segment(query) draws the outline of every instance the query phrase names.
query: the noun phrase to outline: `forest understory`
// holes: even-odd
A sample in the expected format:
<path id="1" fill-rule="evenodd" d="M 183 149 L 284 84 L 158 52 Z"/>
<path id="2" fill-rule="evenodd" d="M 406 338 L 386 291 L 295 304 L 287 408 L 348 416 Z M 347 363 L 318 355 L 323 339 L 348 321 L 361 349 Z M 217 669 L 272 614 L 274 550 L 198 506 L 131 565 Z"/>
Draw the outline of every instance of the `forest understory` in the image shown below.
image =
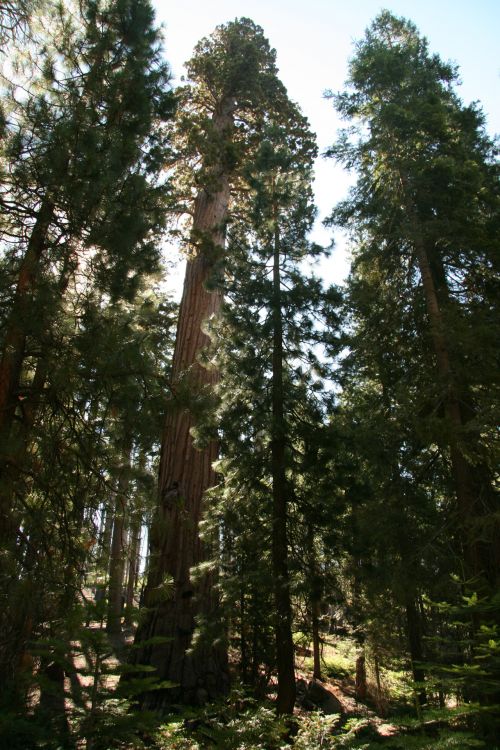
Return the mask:
<path id="1" fill-rule="evenodd" d="M 109 636 L 104 629 L 104 608 L 95 605 L 92 589 L 84 589 L 81 594 L 87 602 L 87 621 L 83 627 L 80 640 L 65 644 L 65 663 L 59 684 L 55 672 L 48 671 L 31 685 L 27 695 L 28 713 L 24 723 L 12 718 L 9 747 L 28 747 L 35 738 L 40 747 L 52 747 L 50 738 L 54 729 L 65 738 L 63 748 L 106 748 L 111 747 L 192 750 L 218 749 L 235 750 L 279 750 L 294 747 L 304 750 L 338 748 L 405 747 L 434 748 L 439 741 L 439 729 L 445 725 L 437 711 L 422 715 L 415 714 L 415 693 L 411 674 L 402 668 L 384 669 L 373 656 L 366 658 L 353 637 L 328 635 L 320 640 L 320 678 L 314 677 L 313 645 L 302 632 L 295 638 L 297 702 L 292 716 L 284 720 L 276 717 L 277 674 L 262 674 L 257 693 L 242 682 L 238 649 L 230 650 L 231 692 L 216 702 L 200 706 L 172 705 L 168 714 L 149 714 L 141 712 L 136 701 L 140 685 L 120 687 L 120 679 L 127 670 L 130 650 L 133 646 L 135 627 L 125 624 L 120 635 Z M 467 713 L 457 710 L 460 703 L 457 697 L 447 696 L 447 710 L 455 709 L 455 715 L 444 747 L 474 747 L 464 737 Z M 42 692 L 45 696 L 43 708 L 40 701 Z"/>

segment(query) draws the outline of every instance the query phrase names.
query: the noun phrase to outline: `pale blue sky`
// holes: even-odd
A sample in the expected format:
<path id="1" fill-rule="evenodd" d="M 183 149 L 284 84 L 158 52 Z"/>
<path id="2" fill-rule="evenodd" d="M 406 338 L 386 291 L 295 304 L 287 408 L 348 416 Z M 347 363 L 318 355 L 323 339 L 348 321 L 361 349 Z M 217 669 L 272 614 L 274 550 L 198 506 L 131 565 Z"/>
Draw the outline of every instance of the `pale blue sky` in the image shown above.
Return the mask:
<path id="1" fill-rule="evenodd" d="M 325 89 L 339 90 L 343 87 L 353 41 L 362 37 L 364 30 L 383 7 L 398 15 L 411 19 L 428 39 L 432 51 L 459 65 L 462 82 L 459 93 L 464 101 L 479 100 L 487 115 L 488 129 L 491 134 L 500 132 L 500 0 L 396 0 L 386 3 L 375 0 L 236 0 L 156 0 L 157 20 L 165 24 L 165 41 L 166 55 L 176 76 L 182 75 L 182 63 L 190 57 L 193 47 L 201 37 L 209 35 L 215 26 L 245 15 L 263 27 L 264 33 L 276 50 L 280 75 L 291 96 L 300 106 L 317 135 L 320 150 L 324 150 L 334 139 L 339 123 L 330 103 L 321 97 Z M 330 161 L 318 160 L 315 188 L 320 220 L 347 191 L 348 178 Z M 327 277 L 338 280 L 346 273 L 346 259 L 340 250 L 328 263 Z M 319 228 L 315 239 L 327 243 L 329 234 Z"/>

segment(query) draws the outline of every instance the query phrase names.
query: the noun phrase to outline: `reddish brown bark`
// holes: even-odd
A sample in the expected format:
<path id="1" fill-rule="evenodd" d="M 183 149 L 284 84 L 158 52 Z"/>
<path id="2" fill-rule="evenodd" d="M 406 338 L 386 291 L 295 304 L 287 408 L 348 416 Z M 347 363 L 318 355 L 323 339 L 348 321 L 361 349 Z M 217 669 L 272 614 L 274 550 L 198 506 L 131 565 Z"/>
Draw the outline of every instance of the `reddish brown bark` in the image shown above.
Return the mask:
<path id="1" fill-rule="evenodd" d="M 495 586 L 498 573 L 499 553 L 495 551 L 494 546 L 483 541 L 477 531 L 476 526 L 481 517 L 488 513 L 488 503 L 482 495 L 481 483 L 476 480 L 477 471 L 467 458 L 464 427 L 470 419 L 464 412 L 468 407 L 460 397 L 459 388 L 453 371 L 443 315 L 428 257 L 423 241 L 416 234 L 415 243 L 416 251 L 424 292 L 438 374 L 444 390 L 443 404 L 445 417 L 448 424 L 448 441 L 459 514 L 467 575 L 477 578 L 476 583 L 481 579 L 487 580 L 490 586 Z"/>
<path id="2" fill-rule="evenodd" d="M 160 708 L 174 701 L 202 703 L 228 688 L 226 649 L 221 640 L 215 645 L 202 639 L 195 649 L 191 650 L 197 617 L 211 618 L 216 608 L 212 576 L 205 573 L 196 584 L 191 580 L 191 568 L 206 559 L 204 546 L 199 536 L 199 524 L 203 510 L 204 492 L 216 482 L 212 465 L 217 456 L 217 444 L 213 442 L 203 450 L 195 448 L 191 431 L 196 421 L 188 407 L 177 407 L 175 400 L 176 388 L 187 388 L 193 402 L 216 383 L 217 373 L 199 363 L 199 356 L 210 341 L 203 328 L 205 322 L 220 309 L 221 292 L 207 289 L 215 263 L 224 245 L 224 229 L 230 197 L 230 175 L 222 161 L 212 169 L 212 189 L 202 189 L 196 198 L 193 222 L 193 252 L 187 264 L 172 367 L 172 385 L 173 397 L 166 416 L 159 477 L 159 504 L 150 537 L 150 568 L 144 602 L 152 613 L 138 631 L 136 642 L 146 641 L 153 636 L 164 636 L 170 640 L 160 645 L 147 645 L 137 653 L 137 663 L 155 666 L 160 677 L 174 682 L 176 687 L 166 691 L 154 691 L 143 698 L 146 706 Z M 234 104 L 232 100 L 224 103 L 213 117 L 213 128 L 218 135 L 229 134 L 232 128 Z M 173 589 L 166 597 L 158 592 L 166 577 L 173 579 Z"/>
<path id="3" fill-rule="evenodd" d="M 365 701 L 367 696 L 367 688 L 366 665 L 365 654 L 363 653 L 357 657 L 356 662 L 355 691 L 356 699 L 360 701 Z"/>
<path id="4" fill-rule="evenodd" d="M 46 245 L 48 227 L 52 219 L 54 208 L 52 203 L 47 200 L 41 206 L 23 259 L 20 266 L 17 285 L 11 314 L 7 324 L 0 368 L 0 434 L 7 440 L 13 420 L 17 404 L 17 397 L 26 339 L 28 333 L 32 299 L 37 280 L 40 260 Z"/>

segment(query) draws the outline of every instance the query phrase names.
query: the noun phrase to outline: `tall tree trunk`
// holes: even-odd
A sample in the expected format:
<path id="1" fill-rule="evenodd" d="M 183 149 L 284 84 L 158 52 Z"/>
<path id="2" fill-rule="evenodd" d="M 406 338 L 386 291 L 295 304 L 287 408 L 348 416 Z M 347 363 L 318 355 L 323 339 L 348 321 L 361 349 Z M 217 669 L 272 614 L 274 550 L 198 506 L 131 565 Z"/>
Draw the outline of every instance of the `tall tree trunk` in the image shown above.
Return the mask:
<path id="1" fill-rule="evenodd" d="M 488 540 L 484 540 L 484 532 L 478 530 L 478 526 L 483 522 L 493 521 L 498 501 L 492 495 L 491 482 L 478 477 L 479 470 L 471 463 L 465 441 L 474 441 L 470 429 L 466 437 L 464 429 L 471 416 L 470 406 L 461 396 L 467 389 L 467 384 L 457 382 L 456 369 L 452 360 L 440 296 L 415 207 L 409 196 L 408 180 L 401 174 L 401 181 L 412 231 L 412 237 L 421 278 L 438 375 L 443 388 L 443 405 L 447 424 L 448 442 L 459 515 L 467 578 L 476 578 L 475 585 L 495 592 L 498 585 L 500 565 L 500 553 L 495 534 L 490 531 Z M 441 287 L 446 286 L 444 270 L 440 268 Z M 448 297 L 447 287 L 444 293 Z"/>
<path id="2" fill-rule="evenodd" d="M 111 553 L 111 546 L 114 516 L 114 508 L 112 505 L 112 497 L 106 502 L 106 506 L 104 511 L 105 515 L 103 533 L 100 541 L 99 556 L 99 561 L 100 567 L 105 577 L 106 577 L 109 570 L 109 565 Z"/>
<path id="3" fill-rule="evenodd" d="M 278 714 L 291 714 L 295 703 L 296 693 L 294 665 L 294 649 L 291 625 L 292 619 L 288 565 L 287 518 L 287 484 L 285 470 L 285 432 L 283 378 L 283 335 L 280 266 L 280 243 L 276 212 L 275 210 L 275 227 L 273 269 L 273 342 L 272 365 L 272 489 L 273 506 L 272 519 L 272 557 L 274 584 L 275 616 L 275 631 L 278 681 L 277 710 Z"/>
<path id="4" fill-rule="evenodd" d="M 316 598 L 311 598 L 312 629 L 313 651 L 313 678 L 322 681 L 321 664 L 321 642 L 319 626 L 320 616 L 320 601 Z"/>
<path id="5" fill-rule="evenodd" d="M 117 488 L 109 569 L 109 590 L 106 629 L 108 633 L 116 635 L 121 633 L 121 622 L 123 606 L 123 583 L 125 567 L 125 554 L 124 543 L 125 521 L 128 488 L 130 479 L 131 441 L 127 439 L 124 446 L 123 455 L 124 462 L 121 468 Z"/>
<path id="6" fill-rule="evenodd" d="M 431 330 L 438 373 L 445 389 L 444 400 L 444 412 L 448 423 L 449 449 L 461 526 L 467 575 L 476 578 L 477 582 L 486 580 L 490 587 L 495 587 L 498 577 L 499 553 L 495 551 L 495 547 L 482 541 L 477 530 L 477 523 L 484 514 L 484 499 L 476 481 L 474 468 L 467 457 L 464 442 L 464 426 L 468 420 L 464 418 L 462 404 L 451 361 L 443 317 L 427 254 L 423 242 L 417 240 L 416 244 L 417 254 Z"/>
<path id="7" fill-rule="evenodd" d="M 205 572 L 195 584 L 191 579 L 191 568 L 206 560 L 206 551 L 199 536 L 199 525 L 203 510 L 204 492 L 216 482 L 212 465 L 217 457 L 218 447 L 214 440 L 204 449 L 195 448 L 191 431 L 197 421 L 188 407 L 175 404 L 176 389 L 189 392 L 193 405 L 211 390 L 217 379 L 217 373 L 198 362 L 200 354 L 210 341 L 203 329 L 204 323 L 221 309 L 221 292 L 208 288 L 214 267 L 224 246 L 224 230 L 229 205 L 231 172 L 221 153 L 219 162 L 212 169 L 213 182 L 210 188 L 202 189 L 196 198 L 192 229 L 193 253 L 187 263 L 172 366 L 172 390 L 174 395 L 166 416 L 159 475 L 159 503 L 150 534 L 150 566 L 144 600 L 151 613 L 137 631 L 136 644 L 158 635 L 167 639 L 165 643 L 145 646 L 136 650 L 135 662 L 156 667 L 159 678 L 172 681 L 177 687 L 166 690 L 156 690 L 144 696 L 143 702 L 146 707 L 161 709 L 173 702 L 200 704 L 228 689 L 227 650 L 222 638 L 213 643 L 203 638 L 192 648 L 197 617 L 211 619 L 217 611 L 217 599 L 213 586 L 213 574 Z M 213 129 L 221 139 L 230 135 L 233 127 L 234 100 L 223 101 L 213 117 Z M 173 581 L 173 589 L 166 599 L 160 587 L 169 576 Z"/>
<path id="8" fill-rule="evenodd" d="M 375 651 L 374 656 L 374 670 L 376 682 L 377 690 L 377 711 L 381 716 L 385 716 L 385 707 L 384 702 L 382 699 L 382 690 L 380 670 L 380 664 L 379 657 L 377 651 Z"/>
<path id="9" fill-rule="evenodd" d="M 141 534 L 143 523 L 143 512 L 142 499 L 140 493 L 136 492 L 133 499 L 131 511 L 129 518 L 129 537 L 128 560 L 127 582 L 125 598 L 125 622 L 130 625 L 133 619 L 134 603 L 134 598 L 140 570 L 141 552 Z M 141 451 L 138 462 L 138 468 L 141 473 L 144 473 L 146 468 L 146 457 L 145 452 Z"/>
<path id="10" fill-rule="evenodd" d="M 241 585 L 240 594 L 240 668 L 243 681 L 245 683 L 248 679 L 249 666 L 248 653 L 247 615 L 245 601 L 245 589 L 242 583 Z"/>
<path id="11" fill-rule="evenodd" d="M 40 698 L 37 713 L 37 717 L 46 727 L 50 726 L 59 740 L 61 748 L 70 746 L 70 732 L 68 718 L 66 712 L 66 700 L 64 683 L 65 679 L 65 671 L 58 659 L 51 660 L 49 655 L 41 658 L 40 673 L 41 677 Z"/>
<path id="12" fill-rule="evenodd" d="M 356 662 L 355 685 L 355 691 L 356 699 L 363 702 L 366 700 L 367 694 L 366 660 L 364 649 L 363 652 L 357 657 Z"/>

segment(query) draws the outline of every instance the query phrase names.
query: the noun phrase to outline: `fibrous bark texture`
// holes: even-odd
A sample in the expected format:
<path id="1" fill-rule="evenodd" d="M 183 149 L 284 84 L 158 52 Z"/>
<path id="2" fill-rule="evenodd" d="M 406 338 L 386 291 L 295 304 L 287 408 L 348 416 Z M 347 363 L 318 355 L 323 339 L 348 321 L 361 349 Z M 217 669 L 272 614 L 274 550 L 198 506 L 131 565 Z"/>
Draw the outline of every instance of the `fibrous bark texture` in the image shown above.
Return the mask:
<path id="1" fill-rule="evenodd" d="M 136 663 L 154 666 L 160 679 L 171 681 L 176 686 L 165 690 L 155 690 L 143 697 L 144 706 L 158 709 L 175 702 L 202 704 L 228 688 L 227 656 L 223 638 L 216 640 L 201 637 L 193 649 L 193 636 L 198 618 L 212 620 L 217 607 L 212 573 L 205 573 L 192 581 L 191 569 L 206 559 L 206 551 L 199 535 L 199 525 L 203 510 L 204 492 L 216 482 L 212 465 L 217 456 L 217 445 L 214 440 L 204 449 L 195 448 L 191 431 L 196 423 L 192 408 L 182 399 L 175 400 L 177 388 L 197 407 L 218 379 L 216 371 L 205 367 L 199 361 L 200 354 L 210 342 L 204 328 L 205 322 L 218 312 L 221 304 L 221 291 L 208 289 L 214 266 L 224 245 L 224 231 L 230 196 L 230 175 L 221 160 L 212 170 L 211 188 L 202 189 L 196 198 L 193 222 L 193 252 L 187 263 L 172 368 L 172 397 L 166 417 L 159 477 L 159 503 L 150 538 L 150 568 L 145 596 L 146 606 L 150 608 L 149 616 L 138 631 L 136 642 L 146 644 L 137 652 Z M 215 132 L 222 135 L 231 131 L 233 102 L 226 102 L 214 115 L 212 123 Z M 147 644 L 148 639 L 159 636 L 166 639 L 164 643 Z"/>

